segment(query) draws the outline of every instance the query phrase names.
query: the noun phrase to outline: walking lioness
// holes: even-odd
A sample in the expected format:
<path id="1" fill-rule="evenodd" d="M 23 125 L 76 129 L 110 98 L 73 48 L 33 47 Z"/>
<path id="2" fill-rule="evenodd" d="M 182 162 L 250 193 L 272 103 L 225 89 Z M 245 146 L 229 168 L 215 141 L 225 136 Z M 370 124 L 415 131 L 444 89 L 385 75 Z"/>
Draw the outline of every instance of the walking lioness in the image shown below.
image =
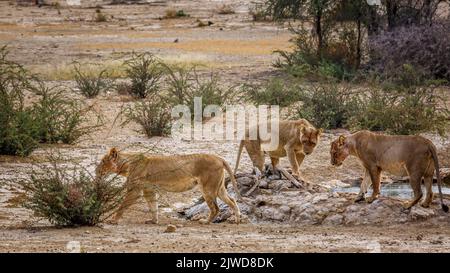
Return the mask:
<path id="1" fill-rule="evenodd" d="M 96 169 L 96 174 L 98 177 L 113 173 L 127 177 L 125 185 L 126 189 L 126 194 L 113 219 L 115 224 L 123 214 L 125 209 L 134 203 L 139 198 L 142 191 L 148 204 L 152 217 L 151 223 L 158 223 L 158 216 L 157 191 L 162 190 L 172 192 L 181 192 L 189 190 L 198 185 L 207 204 L 210 210 L 209 216 L 207 220 L 201 219 L 202 223 L 211 223 L 217 215 L 219 211 L 216 201 L 217 196 L 230 207 L 231 207 L 235 216 L 236 223 L 240 223 L 240 212 L 235 200 L 229 196 L 224 183 L 224 169 L 228 172 L 238 198 L 241 198 L 237 187 L 237 183 L 227 162 L 221 158 L 213 155 L 201 154 L 166 156 L 158 155 L 131 154 L 119 152 L 116 148 L 112 148 L 104 157 Z"/>
<path id="2" fill-rule="evenodd" d="M 311 154 L 314 150 L 319 141 L 323 131 L 322 129 L 317 129 L 306 120 L 304 119 L 297 120 L 286 120 L 278 122 L 279 128 L 279 143 L 275 150 L 267 151 L 263 151 L 262 146 L 262 141 L 259 137 L 254 140 L 245 139 L 241 140 L 239 148 L 234 172 L 236 173 L 239 165 L 243 148 L 245 147 L 253 164 L 255 173 L 263 172 L 264 168 L 264 153 L 266 152 L 270 157 L 272 165 L 275 169 L 278 166 L 280 158 L 287 157 L 291 165 L 293 175 L 302 180 L 300 172 L 300 167 L 306 155 Z M 258 126 L 255 128 L 250 128 L 259 132 Z"/>
<path id="3" fill-rule="evenodd" d="M 429 207 L 433 197 L 432 188 L 433 176 L 435 169 L 437 178 L 441 205 L 444 211 L 448 213 L 448 208 L 443 202 L 438 160 L 434 144 L 429 140 L 420 136 L 394 136 L 377 134 L 367 131 L 360 131 L 348 136 L 341 136 L 336 140 L 331 143 L 331 164 L 340 166 L 346 158 L 350 155 L 357 157 L 360 161 L 365 169 L 365 176 L 361 186 L 360 193 L 355 201 L 360 201 L 364 199 L 364 195 L 367 191 L 368 186 L 372 183 L 373 189 L 372 196 L 365 200 L 370 203 L 377 199 L 380 193 L 380 175 L 382 170 L 398 176 L 409 176 L 410 184 L 414 192 L 414 197 L 404 208 L 410 208 L 416 204 L 422 197 L 421 182 L 423 177 L 426 188 L 426 197 L 422 204 L 423 207 Z"/>

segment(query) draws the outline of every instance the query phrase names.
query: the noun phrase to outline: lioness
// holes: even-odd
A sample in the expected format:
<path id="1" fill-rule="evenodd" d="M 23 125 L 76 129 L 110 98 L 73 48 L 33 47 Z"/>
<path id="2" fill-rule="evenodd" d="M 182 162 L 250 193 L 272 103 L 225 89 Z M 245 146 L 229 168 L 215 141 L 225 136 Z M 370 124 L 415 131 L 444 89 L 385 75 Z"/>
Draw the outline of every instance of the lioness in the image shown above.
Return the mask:
<path id="1" fill-rule="evenodd" d="M 421 182 L 423 176 L 426 189 L 426 197 L 421 205 L 428 208 L 433 198 L 432 188 L 433 174 L 436 169 L 441 206 L 446 213 L 449 209 L 443 202 L 441 187 L 441 179 L 439 173 L 439 165 L 434 144 L 429 140 L 420 136 L 396 136 L 376 134 L 368 131 L 360 131 L 348 136 L 341 135 L 338 139 L 332 142 L 330 151 L 331 157 L 331 164 L 340 166 L 346 158 L 350 155 L 357 157 L 365 169 L 365 177 L 362 183 L 356 202 L 363 200 L 368 187 L 372 182 L 373 190 L 372 196 L 366 199 L 367 202 L 372 202 L 379 197 L 380 191 L 380 175 L 382 170 L 398 176 L 409 176 L 410 184 L 414 192 L 414 196 L 412 200 L 406 204 L 405 208 L 409 209 L 417 203 L 422 197 Z"/>
<path id="2" fill-rule="evenodd" d="M 279 143 L 277 148 L 272 151 L 266 151 L 270 158 L 273 168 L 277 168 L 280 158 L 287 156 L 292 168 L 292 174 L 302 180 L 299 168 L 303 161 L 306 155 L 311 154 L 318 143 L 323 130 L 321 129 L 317 129 L 304 119 L 300 119 L 298 120 L 288 120 L 279 122 Z M 243 139 L 240 143 L 234 173 L 236 174 L 239 164 L 243 147 L 245 147 L 251 159 L 255 169 L 255 172 L 263 172 L 264 166 L 264 152 L 261 147 L 261 141 L 259 137 L 255 140 Z M 254 130 L 258 130 L 258 125 L 257 127 L 250 128 Z"/>
<path id="3" fill-rule="evenodd" d="M 224 184 L 224 169 L 228 172 L 234 187 L 237 197 L 241 198 L 237 187 L 237 183 L 227 162 L 221 158 L 213 155 L 202 154 L 180 155 L 167 156 L 157 155 L 129 154 L 120 152 L 115 148 L 112 148 L 102 159 L 96 170 L 97 177 L 106 175 L 112 172 L 128 178 L 125 184 L 126 190 L 126 194 L 114 217 L 112 222 L 116 223 L 123 214 L 125 209 L 134 203 L 139 197 L 142 191 L 152 215 L 151 223 L 158 223 L 158 215 L 157 192 L 159 189 L 171 192 L 182 192 L 192 189 L 194 186 L 199 185 L 204 199 L 210 209 L 208 220 L 202 219 L 201 223 L 211 223 L 217 215 L 219 211 L 216 201 L 217 196 L 230 207 L 231 207 L 235 216 L 236 223 L 240 223 L 240 212 L 235 200 L 229 196 Z"/>

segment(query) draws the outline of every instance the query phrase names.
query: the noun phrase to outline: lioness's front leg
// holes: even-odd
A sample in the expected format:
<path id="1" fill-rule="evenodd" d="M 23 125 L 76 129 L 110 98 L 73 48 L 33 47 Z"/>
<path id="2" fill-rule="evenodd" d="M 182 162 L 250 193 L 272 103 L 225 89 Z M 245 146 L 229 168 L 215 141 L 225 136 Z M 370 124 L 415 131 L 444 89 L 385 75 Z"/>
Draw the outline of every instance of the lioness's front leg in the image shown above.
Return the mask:
<path id="1" fill-rule="evenodd" d="M 364 200 L 365 200 L 365 195 L 367 192 L 368 188 L 371 184 L 371 180 L 369 172 L 366 168 L 365 171 L 363 179 L 360 186 L 360 190 L 354 202 L 360 202 Z"/>
<path id="2" fill-rule="evenodd" d="M 371 195 L 370 197 L 366 198 L 366 200 L 367 203 L 371 203 L 377 199 L 378 199 L 380 192 L 380 188 L 381 180 L 380 182 L 381 176 L 381 171 L 378 167 L 374 167 L 369 170 L 369 173 L 373 187 L 372 197 Z"/>
<path id="3" fill-rule="evenodd" d="M 298 166 L 299 169 L 305 157 L 305 154 L 302 152 L 297 152 L 295 153 Z M 297 175 L 299 180 L 304 181 L 303 177 L 302 177 L 300 172 L 298 169 L 298 175 Z"/>
<path id="4" fill-rule="evenodd" d="M 117 224 L 119 219 L 122 217 L 125 210 L 126 209 L 135 203 L 140 196 L 141 190 L 140 188 L 135 188 L 129 187 L 126 193 L 123 201 L 117 210 L 115 215 L 111 221 L 109 222 L 112 224 Z"/>
<path id="5" fill-rule="evenodd" d="M 150 188 L 144 188 L 143 191 L 144 198 L 146 199 L 149 209 L 151 216 L 151 220 L 146 221 L 145 223 L 149 223 L 158 224 L 158 196 L 157 192 Z"/>
<path id="6" fill-rule="evenodd" d="M 250 140 L 248 141 L 244 141 L 244 145 L 251 160 L 253 164 L 255 173 L 258 179 L 259 179 L 264 171 L 264 153 L 261 149 L 261 145 L 259 141 L 254 140 Z"/>
<path id="7" fill-rule="evenodd" d="M 285 148 L 288 159 L 291 165 L 292 173 L 292 175 L 296 176 L 298 178 L 300 177 L 299 168 L 299 167 L 295 150 L 291 147 L 288 145 L 286 145 Z"/>

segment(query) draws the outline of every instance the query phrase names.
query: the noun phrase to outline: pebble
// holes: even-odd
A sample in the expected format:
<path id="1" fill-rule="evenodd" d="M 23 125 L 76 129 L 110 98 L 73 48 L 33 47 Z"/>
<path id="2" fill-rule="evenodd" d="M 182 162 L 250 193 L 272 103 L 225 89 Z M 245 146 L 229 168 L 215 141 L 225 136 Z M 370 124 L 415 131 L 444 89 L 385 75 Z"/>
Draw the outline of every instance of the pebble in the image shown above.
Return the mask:
<path id="1" fill-rule="evenodd" d="M 174 233 L 176 231 L 177 227 L 174 225 L 170 224 L 165 228 L 167 229 L 163 232 L 166 233 Z"/>

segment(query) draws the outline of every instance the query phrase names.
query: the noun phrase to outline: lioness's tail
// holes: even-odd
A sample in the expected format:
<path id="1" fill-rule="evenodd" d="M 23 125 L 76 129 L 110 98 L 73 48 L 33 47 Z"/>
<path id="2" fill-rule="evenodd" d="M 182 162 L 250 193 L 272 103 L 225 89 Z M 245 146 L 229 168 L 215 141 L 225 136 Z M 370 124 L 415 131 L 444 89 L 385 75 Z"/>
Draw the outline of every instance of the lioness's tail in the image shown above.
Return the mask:
<path id="1" fill-rule="evenodd" d="M 238 188 L 237 182 L 231 168 L 228 163 L 224 160 L 222 158 L 223 164 L 224 169 L 228 172 L 230 179 L 232 182 L 233 187 L 237 197 L 239 201 L 245 201 L 241 195 Z"/>
<path id="2" fill-rule="evenodd" d="M 240 146 L 239 146 L 237 158 L 234 172 L 234 175 L 236 175 L 237 171 L 239 165 L 242 152 L 244 146 L 244 142 L 242 139 L 240 142 Z"/>
<path id="3" fill-rule="evenodd" d="M 449 210 L 448 206 L 443 203 L 443 198 L 441 186 L 442 185 L 442 181 L 440 175 L 439 165 L 438 160 L 436 149 L 434 145 L 430 140 L 429 142 L 429 149 L 432 155 L 435 167 L 437 180 L 438 184 L 438 189 L 440 198 L 441 206 L 444 212 L 448 212 Z"/>

